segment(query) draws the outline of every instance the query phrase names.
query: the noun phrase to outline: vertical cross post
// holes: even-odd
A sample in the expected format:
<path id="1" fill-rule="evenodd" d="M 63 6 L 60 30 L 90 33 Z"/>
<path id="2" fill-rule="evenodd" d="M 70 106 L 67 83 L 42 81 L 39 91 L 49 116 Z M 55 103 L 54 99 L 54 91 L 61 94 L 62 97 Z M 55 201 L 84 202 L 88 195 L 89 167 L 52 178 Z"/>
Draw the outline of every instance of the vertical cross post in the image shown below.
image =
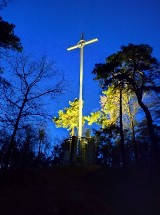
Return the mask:
<path id="1" fill-rule="evenodd" d="M 99 40 L 97 39 L 98 38 L 87 41 L 85 41 L 83 37 L 83 32 L 81 38 L 81 40 L 77 43 L 78 44 L 69 48 L 66 49 L 69 51 L 73 50 L 79 48 L 80 48 L 80 78 L 79 95 L 79 121 L 78 136 L 79 140 L 81 140 L 82 134 L 82 109 L 83 104 L 82 104 L 83 102 L 82 97 L 83 81 L 83 50 L 84 46 L 86 46 L 87 45 L 95 42 Z"/>

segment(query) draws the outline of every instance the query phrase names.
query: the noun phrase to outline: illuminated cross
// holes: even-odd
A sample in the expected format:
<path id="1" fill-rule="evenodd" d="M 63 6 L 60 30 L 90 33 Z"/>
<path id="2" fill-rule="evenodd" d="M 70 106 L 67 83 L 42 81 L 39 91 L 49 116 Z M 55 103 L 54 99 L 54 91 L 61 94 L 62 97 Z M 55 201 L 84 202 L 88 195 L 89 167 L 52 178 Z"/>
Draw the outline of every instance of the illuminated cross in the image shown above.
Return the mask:
<path id="1" fill-rule="evenodd" d="M 83 47 L 87 45 L 95 42 L 98 41 L 98 38 L 87 41 L 84 40 L 83 34 L 82 32 L 81 40 L 77 43 L 78 44 L 67 49 L 69 51 L 79 48 L 80 48 L 80 82 L 79 97 L 79 123 L 78 136 L 80 140 L 82 136 L 82 93 L 83 77 Z"/>

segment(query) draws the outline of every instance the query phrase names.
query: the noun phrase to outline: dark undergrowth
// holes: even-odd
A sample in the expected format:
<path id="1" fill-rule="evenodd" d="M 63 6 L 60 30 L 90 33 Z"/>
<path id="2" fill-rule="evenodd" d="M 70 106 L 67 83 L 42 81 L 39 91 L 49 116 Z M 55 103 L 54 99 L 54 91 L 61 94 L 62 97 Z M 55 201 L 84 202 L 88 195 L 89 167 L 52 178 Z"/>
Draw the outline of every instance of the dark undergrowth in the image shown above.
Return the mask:
<path id="1" fill-rule="evenodd" d="M 50 169 L 34 169 L 23 171 L 13 170 L 8 172 L 5 181 L 1 187 L 0 194 L 0 215 L 122 215 L 160 215 L 160 175 L 158 171 L 151 169 L 131 169 L 125 172 L 123 170 L 117 169 L 112 170 L 98 166 L 65 166 L 63 167 L 57 167 Z"/>

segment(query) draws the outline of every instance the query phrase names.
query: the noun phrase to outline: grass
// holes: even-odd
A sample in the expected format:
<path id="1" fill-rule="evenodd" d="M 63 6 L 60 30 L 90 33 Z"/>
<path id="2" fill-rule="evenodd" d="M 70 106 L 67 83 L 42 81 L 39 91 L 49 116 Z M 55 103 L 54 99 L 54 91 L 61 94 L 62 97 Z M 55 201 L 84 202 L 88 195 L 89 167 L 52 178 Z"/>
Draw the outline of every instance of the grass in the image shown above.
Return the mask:
<path id="1" fill-rule="evenodd" d="M 57 167 L 50 169 L 31 170 L 23 171 L 12 171 L 8 173 L 8 177 L 5 182 L 5 186 L 0 190 L 0 215 L 81 215 L 144 215 L 160 215 L 160 175 L 157 171 L 139 170 L 129 170 L 127 174 L 120 170 L 110 170 L 97 166 L 66 166 L 64 167 Z"/>

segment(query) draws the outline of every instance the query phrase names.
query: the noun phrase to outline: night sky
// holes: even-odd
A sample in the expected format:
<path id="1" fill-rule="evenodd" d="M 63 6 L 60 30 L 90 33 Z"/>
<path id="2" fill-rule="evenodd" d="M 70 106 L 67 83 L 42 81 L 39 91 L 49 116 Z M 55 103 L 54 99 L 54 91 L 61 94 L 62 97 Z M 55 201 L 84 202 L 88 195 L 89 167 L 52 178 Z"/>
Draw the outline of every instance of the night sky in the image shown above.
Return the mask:
<path id="1" fill-rule="evenodd" d="M 99 107 L 99 98 L 101 90 L 93 79 L 92 71 L 96 63 L 104 63 L 106 57 L 119 50 L 121 46 L 129 43 L 138 44 L 143 43 L 148 44 L 154 48 L 154 56 L 160 59 L 160 0 L 72 0 L 12 0 L 7 7 L 0 11 L 4 20 L 16 25 L 15 32 L 20 38 L 25 51 L 34 55 L 39 56 L 45 53 L 55 61 L 57 69 L 65 75 L 67 82 L 66 93 L 57 99 L 55 104 L 52 100 L 50 106 L 54 117 L 57 115 L 58 110 L 68 106 L 68 101 L 72 101 L 79 96 L 79 49 L 68 52 L 67 48 L 77 43 L 80 39 L 81 32 L 84 32 L 84 37 L 86 41 L 94 38 L 98 38 L 99 42 L 89 45 L 84 48 L 84 82 L 83 94 L 84 106 L 83 113 L 86 115 L 93 111 L 96 111 Z M 53 135 L 60 135 L 62 129 L 57 130 L 52 126 Z M 65 136 L 68 133 L 63 132 Z"/>

